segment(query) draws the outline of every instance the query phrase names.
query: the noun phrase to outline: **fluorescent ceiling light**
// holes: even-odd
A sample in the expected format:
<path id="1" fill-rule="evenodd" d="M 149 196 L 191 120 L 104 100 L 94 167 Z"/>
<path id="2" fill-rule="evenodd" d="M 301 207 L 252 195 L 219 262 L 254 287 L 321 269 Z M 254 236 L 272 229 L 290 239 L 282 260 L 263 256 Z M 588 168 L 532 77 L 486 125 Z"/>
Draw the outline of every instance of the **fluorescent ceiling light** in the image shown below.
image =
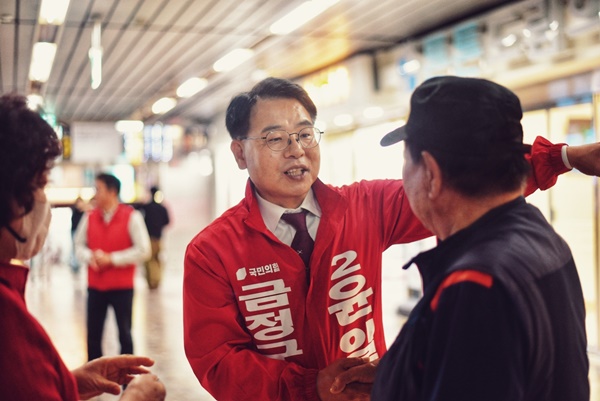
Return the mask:
<path id="1" fill-rule="evenodd" d="M 64 22 L 66 14 L 69 4 L 70 0 L 42 0 L 40 11 L 39 20 L 38 18 L 39 23 L 44 24 L 60 25 Z"/>
<path id="2" fill-rule="evenodd" d="M 97 89 L 100 85 L 102 81 L 102 57 L 103 51 L 102 47 L 91 47 L 88 53 L 90 61 L 91 77 L 91 89 Z"/>
<path id="3" fill-rule="evenodd" d="M 273 34 L 284 35 L 289 33 L 306 23 L 338 2 L 340 0 L 313 0 L 311 1 L 306 1 L 277 21 L 270 26 L 270 30 Z"/>
<path id="4" fill-rule="evenodd" d="M 120 120 L 115 123 L 115 128 L 118 132 L 125 133 L 134 133 L 141 132 L 144 127 L 144 122 L 137 120 Z"/>
<path id="5" fill-rule="evenodd" d="M 156 101 L 152 106 L 152 112 L 155 114 L 161 114 L 165 113 L 175 107 L 177 103 L 175 99 L 171 98 L 164 97 Z"/>
<path id="6" fill-rule="evenodd" d="M 254 51 L 250 49 L 239 48 L 233 50 L 215 62 L 213 65 L 214 70 L 218 72 L 224 72 L 232 70 L 238 66 L 252 57 L 254 53 Z"/>
<path id="7" fill-rule="evenodd" d="M 58 46 L 54 43 L 42 42 L 36 42 L 33 47 L 32 59 L 29 74 L 29 79 L 33 81 L 46 82 L 49 78 L 56 52 Z"/>
<path id="8" fill-rule="evenodd" d="M 196 77 L 192 77 L 187 80 L 183 83 L 177 88 L 176 93 L 178 97 L 186 98 L 190 97 L 199 92 L 206 87 L 208 82 L 207 79 L 203 78 Z"/>
<path id="9" fill-rule="evenodd" d="M 91 77 L 91 88 L 95 90 L 99 87 L 102 81 L 102 63 L 103 49 L 101 45 L 101 23 L 98 19 L 94 24 L 91 37 L 91 46 L 88 53 L 90 61 Z"/>

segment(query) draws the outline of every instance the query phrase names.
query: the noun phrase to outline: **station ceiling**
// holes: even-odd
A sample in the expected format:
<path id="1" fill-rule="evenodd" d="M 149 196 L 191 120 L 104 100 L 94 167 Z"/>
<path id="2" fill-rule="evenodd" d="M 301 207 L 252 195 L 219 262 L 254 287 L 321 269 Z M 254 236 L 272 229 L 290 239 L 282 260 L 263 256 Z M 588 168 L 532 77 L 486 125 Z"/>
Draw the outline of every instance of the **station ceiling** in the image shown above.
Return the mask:
<path id="1" fill-rule="evenodd" d="M 357 54 L 387 48 L 510 2 L 496 0 L 342 0 L 292 33 L 277 36 L 269 30 L 270 25 L 303 2 L 296 0 L 71 0 L 64 23 L 54 32 L 48 32 L 37 22 L 41 0 L 1 0 L 0 5 L 0 93 L 15 91 L 27 95 L 33 87 L 28 75 L 34 43 L 42 36 L 52 36 L 57 44 L 56 55 L 48 81 L 35 87 L 43 95 L 45 111 L 53 112 L 60 121 L 113 121 L 125 119 L 143 119 L 147 121 L 179 122 L 184 124 L 209 122 L 225 108 L 232 96 L 251 87 L 257 71 L 270 76 L 298 78 Z M 193 97 L 179 100 L 175 108 L 160 116 L 152 115 L 151 105 L 162 96 L 173 96 L 180 83 L 193 76 L 207 79 L 207 86 Z M 101 23 L 102 69 L 102 82 L 97 89 L 91 89 L 89 52 L 93 27 L 96 21 Z M 234 48 L 250 48 L 255 56 L 230 72 L 215 72 L 213 63 Z"/>

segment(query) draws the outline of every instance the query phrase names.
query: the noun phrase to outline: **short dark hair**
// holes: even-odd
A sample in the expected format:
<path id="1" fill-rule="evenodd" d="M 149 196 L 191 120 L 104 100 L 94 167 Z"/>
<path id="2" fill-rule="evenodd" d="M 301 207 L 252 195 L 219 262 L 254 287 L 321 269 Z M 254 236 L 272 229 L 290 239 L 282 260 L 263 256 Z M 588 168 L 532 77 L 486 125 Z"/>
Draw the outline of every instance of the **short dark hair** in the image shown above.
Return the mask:
<path id="1" fill-rule="evenodd" d="M 17 217 L 13 207 L 13 201 L 27 213 L 32 210 L 34 201 L 34 192 L 38 189 L 44 187 L 45 183 L 40 180 L 43 173 L 53 167 L 54 159 L 61 155 L 61 145 L 58 137 L 54 130 L 42 117 L 27 106 L 27 99 L 21 95 L 12 93 L 0 96 L 0 226 L 5 226 Z"/>
<path id="2" fill-rule="evenodd" d="M 446 152 L 441 149 L 427 148 L 417 141 L 407 137 L 405 144 L 414 163 L 421 163 L 422 153 L 426 149 L 434 158 L 440 167 L 444 180 L 454 189 L 466 196 L 475 197 L 498 194 L 519 189 L 524 183 L 530 173 L 531 167 L 523 154 L 517 152 L 496 154 L 490 157 L 476 156 L 472 157 L 463 155 L 459 156 Z"/>
<path id="3" fill-rule="evenodd" d="M 113 175 L 111 174 L 105 173 L 101 173 L 96 176 L 96 180 L 103 182 L 109 191 L 110 190 L 116 192 L 117 196 L 120 192 L 121 184 L 120 180 Z"/>
<path id="4" fill-rule="evenodd" d="M 258 99 L 286 98 L 297 99 L 309 114 L 314 124 L 317 116 L 317 110 L 315 105 L 306 91 L 299 85 L 291 81 L 284 79 L 271 77 L 265 79 L 258 83 L 248 92 L 241 93 L 232 99 L 227 109 L 226 116 L 226 126 L 232 139 L 238 139 L 246 137 L 248 134 L 250 123 L 250 114 Z"/>

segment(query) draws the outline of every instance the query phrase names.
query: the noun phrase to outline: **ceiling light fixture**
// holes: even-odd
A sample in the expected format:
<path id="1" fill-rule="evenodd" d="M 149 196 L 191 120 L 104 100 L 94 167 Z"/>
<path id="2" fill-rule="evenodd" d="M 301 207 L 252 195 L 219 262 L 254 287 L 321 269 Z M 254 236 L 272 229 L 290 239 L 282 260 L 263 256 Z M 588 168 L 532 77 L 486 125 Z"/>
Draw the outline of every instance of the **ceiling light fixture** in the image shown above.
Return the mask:
<path id="1" fill-rule="evenodd" d="M 274 23 L 270 27 L 271 34 L 284 35 L 290 33 L 317 16 L 338 2 L 340 0 L 311 0 L 303 3 Z"/>
<path id="2" fill-rule="evenodd" d="M 35 94 L 41 94 L 41 84 L 47 82 L 50 76 L 57 49 L 57 44 L 62 32 L 62 25 L 65 19 L 70 0 L 42 0 L 40 7 L 38 19 L 39 27 L 36 31 L 36 36 L 32 51 L 28 78 L 35 89 Z"/>
<path id="3" fill-rule="evenodd" d="M 215 62 L 213 65 L 214 70 L 218 72 L 224 72 L 232 70 L 252 57 L 255 52 L 251 49 L 239 48 L 233 50 Z"/>
<path id="4" fill-rule="evenodd" d="M 91 77 L 91 89 L 97 89 L 100 85 L 102 81 L 102 63 L 103 49 L 101 45 L 101 21 L 97 18 L 94 23 L 91 38 L 91 46 L 88 53 L 90 61 Z"/>
<path id="5" fill-rule="evenodd" d="M 41 24 L 46 24 L 59 25 L 63 24 L 65 19 L 70 0 L 42 0 L 40 8 L 40 12 L 38 22 Z"/>
<path id="6" fill-rule="evenodd" d="M 29 78 L 31 81 L 46 82 L 49 78 L 52 69 L 53 63 L 56 53 L 57 47 L 56 43 L 38 42 L 33 45 L 32 58 L 29 74 Z"/>
<path id="7" fill-rule="evenodd" d="M 152 106 L 152 112 L 155 114 L 163 114 L 175 107 L 177 103 L 175 99 L 173 98 L 164 97 L 156 101 Z"/>
<path id="8" fill-rule="evenodd" d="M 203 78 L 196 77 L 192 77 L 187 80 L 178 87 L 176 91 L 177 96 L 183 98 L 188 98 L 194 95 L 199 92 L 206 87 L 208 83 L 207 79 Z"/>

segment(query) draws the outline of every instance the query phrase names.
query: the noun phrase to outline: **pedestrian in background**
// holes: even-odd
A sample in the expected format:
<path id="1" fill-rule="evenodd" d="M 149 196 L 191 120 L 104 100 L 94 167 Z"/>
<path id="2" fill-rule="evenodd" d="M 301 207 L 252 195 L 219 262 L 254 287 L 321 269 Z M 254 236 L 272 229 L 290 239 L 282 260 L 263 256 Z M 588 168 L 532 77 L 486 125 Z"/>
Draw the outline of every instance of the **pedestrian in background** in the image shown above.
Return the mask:
<path id="1" fill-rule="evenodd" d="M 149 289 L 155 289 L 159 287 L 163 272 L 163 267 L 161 259 L 161 240 L 164 228 L 170 223 L 170 218 L 168 210 L 162 203 L 164 196 L 157 186 L 150 187 L 150 198 L 149 202 L 145 203 L 140 209 L 144 216 L 144 220 L 150 237 L 151 247 L 151 258 L 145 262 L 146 277 Z"/>
<path id="2" fill-rule="evenodd" d="M 121 354 L 133 354 L 133 343 L 131 332 L 134 279 L 136 264 L 144 262 L 150 257 L 150 239 L 141 213 L 130 206 L 120 202 L 119 197 L 121 183 L 114 175 L 102 173 L 96 176 L 95 208 L 83 216 L 75 236 L 76 253 L 79 260 L 88 266 L 87 340 L 88 356 L 90 360 L 102 356 L 102 339 L 106 315 L 109 306 L 113 307 L 118 328 Z"/>
<path id="3" fill-rule="evenodd" d="M 75 252 L 75 248 L 74 239 L 77 227 L 80 221 L 84 214 L 88 209 L 88 205 L 81 196 L 77 196 L 74 202 L 70 207 L 71 211 L 71 229 L 72 249 L 70 261 L 70 265 L 74 273 L 79 272 L 80 265 L 76 257 Z"/>

